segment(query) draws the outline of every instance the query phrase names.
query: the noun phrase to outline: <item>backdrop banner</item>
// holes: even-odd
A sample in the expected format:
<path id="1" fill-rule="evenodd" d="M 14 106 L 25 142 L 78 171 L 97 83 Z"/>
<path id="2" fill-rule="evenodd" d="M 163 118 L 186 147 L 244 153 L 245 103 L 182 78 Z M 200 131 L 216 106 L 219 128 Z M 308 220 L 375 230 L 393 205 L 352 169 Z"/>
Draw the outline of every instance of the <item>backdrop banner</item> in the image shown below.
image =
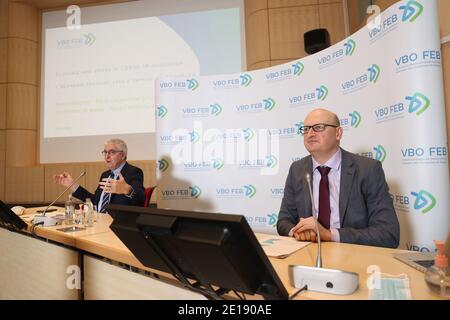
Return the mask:
<path id="1" fill-rule="evenodd" d="M 292 163 L 307 155 L 299 129 L 307 113 L 318 107 L 330 109 L 339 116 L 344 133 L 341 145 L 346 150 L 381 161 L 383 165 L 396 211 L 401 225 L 401 248 L 423 251 L 434 251 L 434 239 L 445 239 L 450 225 L 448 156 L 437 4 L 435 0 L 412 1 L 404 0 L 392 6 L 352 36 L 323 51 L 299 60 L 265 69 L 237 74 L 189 78 L 183 77 L 163 78 L 156 81 L 158 181 L 157 201 L 160 208 L 184 209 L 245 215 L 254 231 L 276 234 L 276 223 L 288 170 Z"/>

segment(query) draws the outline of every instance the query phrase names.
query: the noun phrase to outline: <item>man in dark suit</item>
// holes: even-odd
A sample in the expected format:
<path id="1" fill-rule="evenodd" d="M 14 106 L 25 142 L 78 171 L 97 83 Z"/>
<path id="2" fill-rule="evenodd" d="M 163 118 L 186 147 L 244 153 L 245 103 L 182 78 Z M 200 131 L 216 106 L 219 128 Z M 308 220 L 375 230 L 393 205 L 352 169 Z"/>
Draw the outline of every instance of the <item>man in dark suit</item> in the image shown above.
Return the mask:
<path id="1" fill-rule="evenodd" d="M 304 136 L 304 144 L 310 155 L 292 164 L 287 178 L 277 224 L 278 234 L 286 236 L 292 236 L 301 241 L 316 241 L 316 229 L 315 220 L 312 216 L 311 198 L 306 177 L 308 173 L 312 178 L 312 187 L 315 206 L 314 210 L 318 217 L 318 224 L 321 240 L 386 247 L 398 247 L 400 230 L 398 221 L 388 189 L 381 163 L 378 161 L 350 153 L 340 148 L 340 142 L 343 132 L 338 117 L 333 113 L 324 109 L 316 109 L 308 114 L 300 130 Z"/>
<path id="2" fill-rule="evenodd" d="M 141 169 L 131 165 L 126 161 L 127 157 L 127 145 L 123 140 L 117 139 L 112 139 L 105 142 L 102 153 L 108 170 L 102 173 L 99 184 L 94 194 L 91 193 L 84 188 L 75 183 L 72 187 L 73 196 L 85 202 L 87 198 L 91 198 L 93 204 L 97 206 L 99 212 L 105 212 L 105 207 L 107 203 L 127 205 L 143 206 L 145 199 L 145 194 L 143 184 L 143 173 Z M 65 172 L 54 176 L 54 182 L 67 187 L 74 181 L 69 173 Z"/>

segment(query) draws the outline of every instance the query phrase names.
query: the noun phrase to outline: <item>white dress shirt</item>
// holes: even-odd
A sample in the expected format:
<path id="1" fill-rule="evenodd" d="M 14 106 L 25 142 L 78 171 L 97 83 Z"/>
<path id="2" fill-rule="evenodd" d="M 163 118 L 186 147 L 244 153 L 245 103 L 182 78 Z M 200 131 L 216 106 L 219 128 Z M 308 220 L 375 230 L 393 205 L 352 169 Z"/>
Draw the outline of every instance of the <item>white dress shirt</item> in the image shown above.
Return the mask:
<path id="1" fill-rule="evenodd" d="M 340 242 L 340 238 L 338 230 L 340 227 L 339 204 L 340 186 L 341 169 L 342 153 L 340 147 L 337 152 L 324 164 L 318 163 L 312 156 L 313 168 L 313 191 L 315 216 L 318 217 L 319 195 L 319 188 L 321 177 L 318 167 L 323 166 L 331 167 L 331 169 L 328 175 L 330 196 L 330 207 L 331 211 L 330 216 L 330 224 L 331 240 L 335 242 Z"/>
<path id="2" fill-rule="evenodd" d="M 337 152 L 324 164 L 319 164 L 312 156 L 313 172 L 313 186 L 314 208 L 314 215 L 318 218 L 319 194 L 319 187 L 321 178 L 321 174 L 317 168 L 321 166 L 326 166 L 331 168 L 331 169 L 328 175 L 330 196 L 330 207 L 331 211 L 330 216 L 330 223 L 331 241 L 336 242 L 340 242 L 340 236 L 338 230 L 340 228 L 339 205 L 340 184 L 342 153 L 340 147 Z M 293 236 L 292 228 L 289 233 L 289 236 Z"/>

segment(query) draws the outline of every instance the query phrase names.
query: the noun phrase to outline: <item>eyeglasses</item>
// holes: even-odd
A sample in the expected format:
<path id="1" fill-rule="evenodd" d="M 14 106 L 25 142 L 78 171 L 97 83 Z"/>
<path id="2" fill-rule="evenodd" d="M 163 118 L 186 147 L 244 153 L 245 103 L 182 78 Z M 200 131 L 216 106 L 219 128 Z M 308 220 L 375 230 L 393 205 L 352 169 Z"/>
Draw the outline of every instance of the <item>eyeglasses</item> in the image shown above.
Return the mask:
<path id="1" fill-rule="evenodd" d="M 124 152 L 123 151 L 117 150 L 104 150 L 101 152 L 103 156 L 108 156 L 106 155 L 112 156 L 120 152 Z"/>
<path id="2" fill-rule="evenodd" d="M 299 128 L 300 133 L 303 134 L 303 135 L 308 133 L 311 128 L 312 128 L 314 132 L 321 132 L 325 131 L 326 127 L 332 127 L 336 128 L 339 126 L 333 125 L 320 123 L 310 126 L 303 126 Z"/>

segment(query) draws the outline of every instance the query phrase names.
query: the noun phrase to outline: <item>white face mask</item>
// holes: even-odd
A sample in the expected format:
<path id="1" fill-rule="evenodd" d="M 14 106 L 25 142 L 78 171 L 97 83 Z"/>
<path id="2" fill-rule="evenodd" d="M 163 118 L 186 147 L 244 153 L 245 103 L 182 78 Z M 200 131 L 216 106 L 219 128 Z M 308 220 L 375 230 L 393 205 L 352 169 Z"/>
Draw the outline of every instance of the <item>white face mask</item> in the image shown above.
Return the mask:
<path id="1" fill-rule="evenodd" d="M 373 285 L 369 286 L 369 300 L 412 300 L 411 294 L 409 280 L 406 274 L 403 274 L 395 276 L 387 274 L 381 273 L 376 273 L 371 276 L 373 276 L 372 283 Z"/>

